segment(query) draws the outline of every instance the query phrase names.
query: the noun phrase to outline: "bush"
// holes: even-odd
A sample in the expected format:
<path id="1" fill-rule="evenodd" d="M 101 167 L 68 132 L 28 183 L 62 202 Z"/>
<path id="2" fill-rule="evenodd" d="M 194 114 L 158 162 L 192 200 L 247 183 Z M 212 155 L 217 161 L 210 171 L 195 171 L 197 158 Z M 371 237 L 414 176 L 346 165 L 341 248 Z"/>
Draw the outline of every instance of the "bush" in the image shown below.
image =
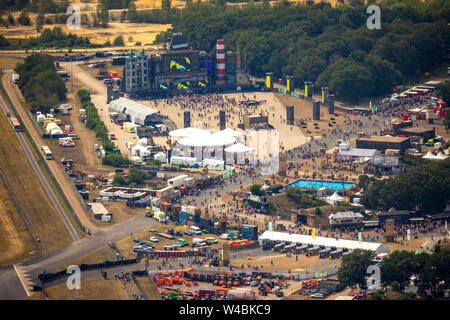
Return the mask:
<path id="1" fill-rule="evenodd" d="M 258 184 L 252 184 L 249 188 L 250 193 L 256 196 L 261 196 L 265 194 L 266 193 L 262 190 L 262 186 Z"/>
<path id="2" fill-rule="evenodd" d="M 118 36 L 114 39 L 113 44 L 115 46 L 124 46 L 124 41 L 123 36 L 120 35 Z"/>
<path id="3" fill-rule="evenodd" d="M 116 167 L 120 167 L 130 165 L 132 164 L 132 161 L 129 159 L 121 155 L 110 152 L 107 151 L 105 156 L 102 160 L 102 163 L 105 165 L 110 165 Z"/>
<path id="4" fill-rule="evenodd" d="M 396 281 L 393 281 L 391 284 L 391 288 L 392 290 L 397 292 L 401 292 L 400 284 Z"/>
<path id="5" fill-rule="evenodd" d="M 116 186 L 128 186 L 129 182 L 121 175 L 117 175 L 117 174 L 114 176 L 113 183 Z"/>
<path id="6" fill-rule="evenodd" d="M 315 207 L 314 211 L 315 215 L 321 215 L 322 212 L 320 208 L 319 207 Z"/>

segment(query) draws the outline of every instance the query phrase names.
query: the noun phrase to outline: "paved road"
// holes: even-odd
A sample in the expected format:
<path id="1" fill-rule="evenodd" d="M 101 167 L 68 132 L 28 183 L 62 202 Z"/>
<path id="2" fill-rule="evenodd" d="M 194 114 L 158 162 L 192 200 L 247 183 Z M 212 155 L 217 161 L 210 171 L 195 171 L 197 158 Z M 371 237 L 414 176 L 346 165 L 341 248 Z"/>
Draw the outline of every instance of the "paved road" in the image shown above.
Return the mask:
<path id="1" fill-rule="evenodd" d="M 8 266 L 6 267 L 0 267 L 0 281 L 1 285 L 0 294 L 0 300 L 24 300 L 28 299 L 28 297 L 15 270 L 13 266 Z"/>
<path id="2" fill-rule="evenodd" d="M 47 272 L 55 272 L 61 266 L 94 251 L 102 248 L 109 243 L 108 241 L 116 242 L 130 235 L 152 227 L 157 224 L 156 220 L 145 217 L 145 214 L 141 214 L 123 222 L 109 227 L 108 230 L 100 231 L 93 235 L 74 242 L 67 246 L 59 249 L 51 253 L 46 255 L 21 264 L 22 269 L 33 281 L 37 281 L 37 276 L 45 270 Z"/>
<path id="3" fill-rule="evenodd" d="M 58 214 L 61 218 L 67 230 L 72 241 L 80 240 L 80 236 L 72 224 L 64 209 L 61 205 L 55 193 L 43 172 L 41 167 L 40 167 L 36 158 L 25 138 L 25 134 L 22 132 L 16 132 L 16 135 L 23 149 L 30 164 L 35 172 L 49 199 L 54 206 Z M 6 114 L 8 111 L 12 113 L 2 96 L 0 96 L 0 103 L 2 111 Z"/>

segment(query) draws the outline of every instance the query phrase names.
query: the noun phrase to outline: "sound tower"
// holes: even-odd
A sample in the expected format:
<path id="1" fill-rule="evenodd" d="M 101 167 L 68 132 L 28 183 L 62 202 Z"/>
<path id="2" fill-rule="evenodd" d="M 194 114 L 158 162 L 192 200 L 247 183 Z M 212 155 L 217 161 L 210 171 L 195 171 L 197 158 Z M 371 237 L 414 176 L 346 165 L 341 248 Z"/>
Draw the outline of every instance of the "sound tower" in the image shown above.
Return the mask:
<path id="1" fill-rule="evenodd" d="M 220 130 L 224 130 L 226 127 L 226 117 L 225 112 L 224 110 L 220 110 L 219 113 L 219 122 Z"/>
<path id="2" fill-rule="evenodd" d="M 294 92 L 294 77 L 292 76 L 286 76 L 286 89 L 287 93 L 291 93 Z"/>
<path id="3" fill-rule="evenodd" d="M 328 108 L 329 114 L 334 114 L 334 94 L 329 94 L 328 97 Z"/>
<path id="4" fill-rule="evenodd" d="M 318 121 L 320 120 L 320 101 L 314 100 L 312 100 L 313 112 L 313 120 Z"/>
<path id="5" fill-rule="evenodd" d="M 327 87 L 323 87 L 321 88 L 322 92 L 322 101 L 320 102 L 324 103 L 327 103 L 328 101 L 329 92 L 329 88 Z"/>
<path id="6" fill-rule="evenodd" d="M 292 105 L 287 105 L 286 112 L 287 110 L 287 124 L 290 125 L 294 125 L 294 106 Z"/>
<path id="7" fill-rule="evenodd" d="M 266 74 L 266 89 L 273 89 L 273 73 L 271 72 L 267 73 Z"/>
<path id="8" fill-rule="evenodd" d="M 184 111 L 184 128 L 187 128 L 191 126 L 191 120 L 190 111 Z"/>

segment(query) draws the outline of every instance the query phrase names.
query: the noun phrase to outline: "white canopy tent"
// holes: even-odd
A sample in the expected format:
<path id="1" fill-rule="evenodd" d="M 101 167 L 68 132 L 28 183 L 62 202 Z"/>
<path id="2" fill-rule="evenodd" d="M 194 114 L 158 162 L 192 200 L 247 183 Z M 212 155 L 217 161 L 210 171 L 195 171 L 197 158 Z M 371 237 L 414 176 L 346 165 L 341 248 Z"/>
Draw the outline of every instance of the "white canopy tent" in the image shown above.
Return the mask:
<path id="1" fill-rule="evenodd" d="M 440 151 L 436 156 L 436 159 L 443 160 L 447 159 L 449 157 L 445 155 Z"/>
<path id="2" fill-rule="evenodd" d="M 339 196 L 337 192 L 334 192 L 333 195 L 330 196 L 325 198 L 326 202 L 330 203 L 328 204 L 333 204 L 333 206 L 336 202 L 340 201 L 342 201 L 345 199 L 340 196 Z"/>
<path id="3" fill-rule="evenodd" d="M 243 133 L 237 130 L 236 130 L 229 128 L 225 128 L 225 129 L 220 131 L 214 134 L 219 135 L 223 135 L 231 137 L 238 137 L 243 136 Z"/>
<path id="4" fill-rule="evenodd" d="M 421 157 L 425 159 L 435 160 L 437 159 L 435 155 L 430 152 L 432 151 L 428 151 L 428 152 L 425 156 Z"/>
<path id="5" fill-rule="evenodd" d="M 210 131 L 203 129 L 189 127 L 187 128 L 183 128 L 174 130 L 169 132 L 169 136 L 176 138 L 182 138 L 194 136 L 198 136 L 205 135 L 205 134 L 210 135 Z"/>
<path id="6" fill-rule="evenodd" d="M 227 148 L 225 148 L 225 152 L 232 153 L 242 153 L 254 151 L 254 148 L 250 147 L 247 146 L 241 143 L 237 143 Z"/>

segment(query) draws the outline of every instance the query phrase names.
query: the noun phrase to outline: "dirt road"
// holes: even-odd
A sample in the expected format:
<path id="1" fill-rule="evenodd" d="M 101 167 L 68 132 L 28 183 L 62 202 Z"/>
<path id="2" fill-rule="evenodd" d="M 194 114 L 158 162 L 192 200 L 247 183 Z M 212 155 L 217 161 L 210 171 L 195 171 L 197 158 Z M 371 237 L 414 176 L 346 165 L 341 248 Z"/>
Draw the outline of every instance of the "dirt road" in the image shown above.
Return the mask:
<path id="1" fill-rule="evenodd" d="M 65 175 L 61 166 L 54 161 L 48 161 L 47 163 L 51 172 L 60 185 L 62 191 L 83 225 L 89 229 L 91 233 L 97 232 L 101 229 L 89 220 L 89 213 L 84 210 L 76 193 L 76 191 L 70 183 L 68 179 Z M 2 79 L 2 83 L 7 93 L 18 112 L 24 124 L 28 130 L 32 138 L 38 147 L 47 144 L 39 134 L 33 124 L 28 114 L 24 109 L 22 103 L 24 100 L 22 95 L 18 88 L 11 82 L 13 71 L 8 71 Z"/>

